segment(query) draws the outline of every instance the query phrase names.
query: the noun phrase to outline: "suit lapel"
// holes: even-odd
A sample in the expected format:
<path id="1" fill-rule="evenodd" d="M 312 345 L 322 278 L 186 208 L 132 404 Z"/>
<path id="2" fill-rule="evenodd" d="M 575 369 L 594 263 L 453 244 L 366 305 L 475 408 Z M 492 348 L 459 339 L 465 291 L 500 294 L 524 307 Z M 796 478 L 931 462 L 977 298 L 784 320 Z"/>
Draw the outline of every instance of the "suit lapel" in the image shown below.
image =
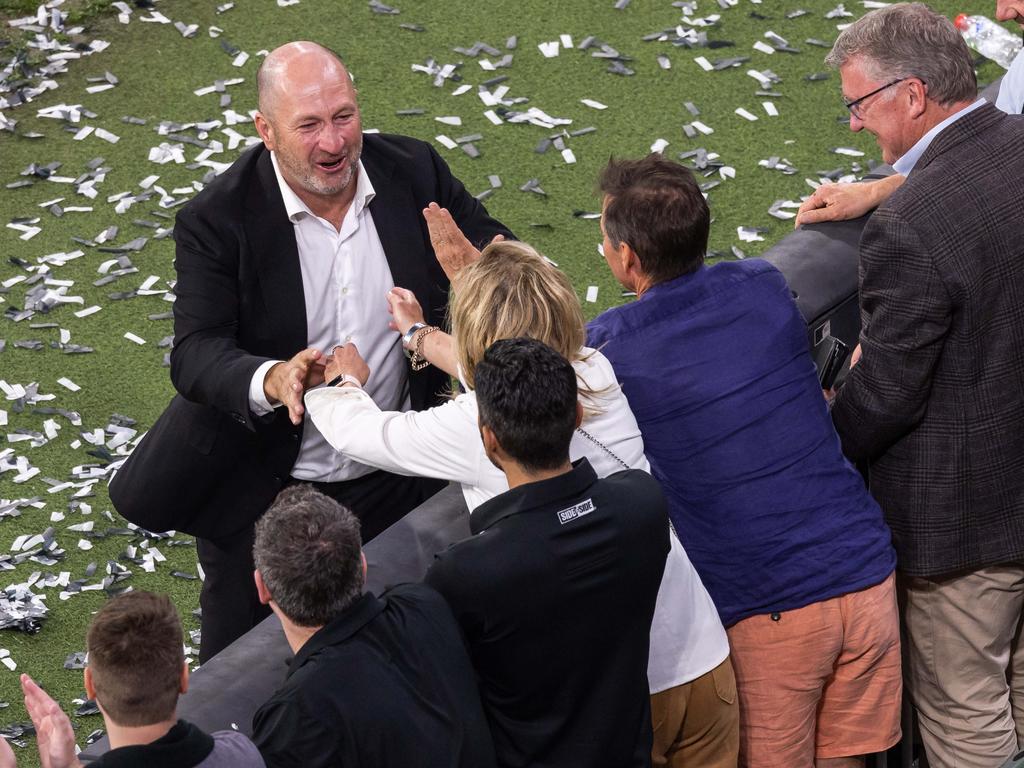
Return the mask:
<path id="1" fill-rule="evenodd" d="M 268 316 L 265 325 L 273 330 L 275 339 L 281 341 L 284 359 L 306 347 L 308 339 L 306 321 L 305 302 L 300 265 L 293 225 L 288 218 L 271 160 L 270 152 L 260 148 L 261 155 L 257 161 L 257 176 L 259 183 L 248 192 L 247 207 L 252 215 L 247 217 L 246 230 Z"/>
<path id="2" fill-rule="evenodd" d="M 421 207 L 414 198 L 411 186 L 402 182 L 400 173 L 396 173 L 394 160 L 375 151 L 371 136 L 367 136 L 362 161 L 374 188 L 374 197 L 369 206 L 395 285 L 412 290 L 422 301 L 428 284 L 428 274 L 425 268 L 425 248 L 422 229 Z"/>

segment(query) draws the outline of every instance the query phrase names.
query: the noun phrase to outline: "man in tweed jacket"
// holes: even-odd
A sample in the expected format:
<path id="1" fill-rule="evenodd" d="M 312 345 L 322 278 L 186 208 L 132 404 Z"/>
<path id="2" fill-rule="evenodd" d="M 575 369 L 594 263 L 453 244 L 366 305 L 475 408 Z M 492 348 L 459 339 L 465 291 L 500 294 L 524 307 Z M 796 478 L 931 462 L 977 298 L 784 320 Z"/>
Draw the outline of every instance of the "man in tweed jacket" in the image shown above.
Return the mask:
<path id="1" fill-rule="evenodd" d="M 932 766 L 998 766 L 1024 742 L 1024 641 L 1020 640 L 1024 588 L 1024 362 L 1024 117 L 1005 115 L 976 96 L 976 82 L 968 49 L 949 21 L 919 4 L 898 4 L 868 14 L 842 33 L 826 61 L 839 69 L 854 132 L 865 129 L 876 136 L 884 158 L 909 179 L 869 220 L 861 240 L 860 287 L 862 357 L 833 402 L 833 419 L 849 458 L 870 464 L 870 485 L 892 528 L 902 581 L 908 644 L 906 680 L 920 717 L 922 735 Z"/>

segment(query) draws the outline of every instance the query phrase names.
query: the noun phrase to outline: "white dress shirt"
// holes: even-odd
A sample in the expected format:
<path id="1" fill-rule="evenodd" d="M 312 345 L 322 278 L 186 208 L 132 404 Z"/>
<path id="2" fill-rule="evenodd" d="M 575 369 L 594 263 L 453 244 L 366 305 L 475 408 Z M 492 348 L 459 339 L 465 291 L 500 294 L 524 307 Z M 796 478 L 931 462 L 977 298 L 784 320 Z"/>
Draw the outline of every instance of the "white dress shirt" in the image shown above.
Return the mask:
<path id="1" fill-rule="evenodd" d="M 423 411 L 383 412 L 366 392 L 354 386 L 316 388 L 305 393 L 308 414 L 332 446 L 356 460 L 398 474 L 436 478 L 460 483 L 470 512 L 483 502 L 508 490 L 506 478 L 486 457 L 478 429 L 478 416 L 475 392 L 466 392 L 443 404 Z M 728 639 L 713 603 L 675 534 L 670 534 L 671 544 L 653 618 L 648 675 L 651 694 L 692 681 L 719 665 L 729 655 Z M 649 471 L 639 427 L 606 357 L 594 350 L 584 347 L 574 365 L 579 381 L 596 394 L 592 401 L 598 412 L 585 418 L 581 427 L 595 439 L 591 441 L 577 430 L 570 445 L 570 459 L 587 458 L 600 478 L 624 469 L 619 459 L 632 468 Z"/>
<path id="2" fill-rule="evenodd" d="M 365 391 L 380 407 L 389 410 L 409 409 L 408 380 L 400 336 L 390 329 L 386 295 L 395 285 L 369 207 L 375 191 L 361 160 L 358 165 L 355 195 L 338 231 L 331 223 L 315 215 L 283 179 L 274 153 L 270 155 L 289 219 L 293 223 L 301 270 L 307 330 L 307 345 L 329 355 L 335 345 L 353 342 L 372 370 Z M 304 421 L 302 442 L 291 475 L 300 480 L 333 482 L 357 478 L 374 470 L 333 449 L 306 414 Z M 278 361 L 268 361 L 255 371 L 250 386 L 250 408 L 257 416 L 273 411 L 262 387 L 268 370 Z"/>

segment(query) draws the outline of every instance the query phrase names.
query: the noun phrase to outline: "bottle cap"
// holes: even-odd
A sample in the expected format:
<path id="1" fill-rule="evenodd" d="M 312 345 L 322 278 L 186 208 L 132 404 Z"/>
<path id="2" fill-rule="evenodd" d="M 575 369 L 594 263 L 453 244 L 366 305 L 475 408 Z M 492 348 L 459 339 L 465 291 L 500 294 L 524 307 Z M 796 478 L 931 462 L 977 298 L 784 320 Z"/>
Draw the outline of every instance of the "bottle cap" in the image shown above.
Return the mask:
<path id="1" fill-rule="evenodd" d="M 967 14 L 961 13 L 954 19 L 954 24 L 957 29 L 963 31 L 967 29 L 969 25 Z"/>

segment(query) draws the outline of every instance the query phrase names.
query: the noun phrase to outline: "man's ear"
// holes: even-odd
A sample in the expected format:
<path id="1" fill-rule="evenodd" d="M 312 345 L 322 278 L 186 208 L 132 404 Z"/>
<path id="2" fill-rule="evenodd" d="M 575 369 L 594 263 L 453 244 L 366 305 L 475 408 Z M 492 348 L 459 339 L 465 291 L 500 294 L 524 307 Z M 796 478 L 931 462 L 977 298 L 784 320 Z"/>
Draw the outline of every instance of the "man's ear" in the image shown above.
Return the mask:
<path id="1" fill-rule="evenodd" d="M 189 685 L 190 673 L 187 661 L 183 662 L 179 685 L 179 693 L 183 694 L 187 693 Z"/>
<path id="2" fill-rule="evenodd" d="M 83 671 L 84 685 L 87 698 L 91 700 L 96 700 L 96 693 L 91 670 L 87 665 Z"/>
<path id="3" fill-rule="evenodd" d="M 927 109 L 927 87 L 923 82 L 916 78 L 911 78 L 908 83 L 908 90 L 910 97 L 910 103 L 913 117 L 918 117 Z"/>
<path id="4" fill-rule="evenodd" d="M 265 583 L 261 574 L 258 570 L 254 570 L 254 578 L 259 599 L 261 604 L 268 605 L 271 601 L 273 599 Z"/>
<path id="5" fill-rule="evenodd" d="M 257 111 L 254 117 L 254 125 L 260 137 L 269 151 L 275 148 L 273 129 L 269 121 L 262 112 Z"/>
<path id="6" fill-rule="evenodd" d="M 642 274 L 642 270 L 639 257 L 636 252 L 629 243 L 623 241 L 619 246 L 618 254 L 623 273 L 629 275 L 634 276 Z"/>
<path id="7" fill-rule="evenodd" d="M 496 436 L 489 426 L 480 424 L 479 429 L 486 456 L 493 465 L 499 469 L 502 469 L 501 458 L 503 451 L 499 442 Z"/>
<path id="8" fill-rule="evenodd" d="M 583 418 L 583 407 L 581 403 L 577 399 L 576 406 L 576 412 L 575 425 L 577 428 L 581 425 Z"/>

